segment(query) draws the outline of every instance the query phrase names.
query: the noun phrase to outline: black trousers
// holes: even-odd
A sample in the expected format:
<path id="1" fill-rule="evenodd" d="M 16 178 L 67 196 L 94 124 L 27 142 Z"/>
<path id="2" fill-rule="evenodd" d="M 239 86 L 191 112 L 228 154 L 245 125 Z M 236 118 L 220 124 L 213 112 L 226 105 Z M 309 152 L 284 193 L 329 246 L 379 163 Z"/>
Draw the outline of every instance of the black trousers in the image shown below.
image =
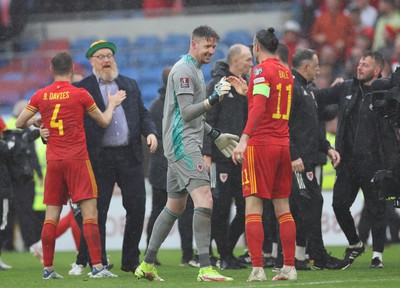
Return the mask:
<path id="1" fill-rule="evenodd" d="M 33 244 L 40 240 L 42 227 L 44 221 L 45 215 L 45 211 L 34 211 L 32 207 L 34 202 L 35 192 L 35 183 L 33 179 L 29 180 L 19 181 L 13 183 L 13 199 L 11 209 L 11 214 L 10 225 L 14 225 L 16 219 L 18 220 L 20 227 L 22 236 L 24 243 L 25 248 L 28 249 Z"/>
<path id="2" fill-rule="evenodd" d="M 98 209 L 98 219 L 102 248 L 102 261 L 103 265 L 107 265 L 106 240 L 106 226 L 107 216 L 114 188 L 116 182 L 120 188 L 122 196 L 122 205 L 126 212 L 125 226 L 122 249 L 122 254 L 121 267 L 128 267 L 137 266 L 139 263 L 139 258 L 140 254 L 139 245 L 143 229 L 145 210 L 145 203 L 146 199 L 145 190 L 143 165 L 134 158 L 132 151 L 132 147 L 127 146 L 125 147 L 103 148 L 99 158 L 92 162 L 93 168 L 99 191 L 97 207 Z"/>
<path id="3" fill-rule="evenodd" d="M 354 202 L 360 188 L 364 194 L 365 206 L 368 217 L 368 221 L 371 226 L 373 247 L 373 251 L 379 252 L 383 252 L 384 248 L 385 230 L 385 209 L 386 205 L 385 200 L 379 199 L 378 192 L 371 180 L 377 170 L 382 169 L 375 163 L 379 163 L 378 159 L 372 159 L 372 157 L 365 157 L 368 159 L 350 159 L 346 161 L 342 161 L 338 168 L 336 180 L 333 191 L 333 207 L 337 220 L 347 239 L 350 245 L 358 243 L 360 239 L 357 233 L 353 218 L 350 211 L 350 208 Z"/>
<path id="4" fill-rule="evenodd" d="M 227 257 L 233 256 L 233 250 L 236 245 L 238 240 L 245 230 L 245 201 L 242 194 L 241 167 L 240 165 L 236 166 L 231 162 L 216 162 L 216 189 L 213 189 L 213 203 L 214 201 L 212 217 L 212 236 L 215 241 L 219 253 L 222 260 Z M 230 212 L 233 199 L 235 200 L 236 209 L 236 213 L 232 221 L 229 224 L 230 218 Z"/>
<path id="5" fill-rule="evenodd" d="M 10 234 L 9 231 L 11 227 L 9 224 L 10 216 L 11 201 L 8 197 L 6 198 L 0 197 L 0 254 L 1 256 L 1 251 L 6 241 L 9 240 L 7 236 Z"/>
<path id="6" fill-rule="evenodd" d="M 296 244 L 299 246 L 308 247 L 310 256 L 316 261 L 324 261 L 328 255 L 323 242 L 321 223 L 323 204 L 323 199 L 319 185 L 318 185 L 315 173 L 315 167 L 305 167 L 305 172 L 301 173 L 293 173 L 292 191 L 290 197 L 290 208 L 296 224 Z"/>

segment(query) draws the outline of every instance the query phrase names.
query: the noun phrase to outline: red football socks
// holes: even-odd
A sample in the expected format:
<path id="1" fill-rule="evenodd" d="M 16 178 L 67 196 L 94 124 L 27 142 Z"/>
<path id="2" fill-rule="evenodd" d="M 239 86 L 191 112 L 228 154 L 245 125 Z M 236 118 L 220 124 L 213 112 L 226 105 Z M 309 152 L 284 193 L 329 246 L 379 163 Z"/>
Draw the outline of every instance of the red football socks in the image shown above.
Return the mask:
<path id="1" fill-rule="evenodd" d="M 264 231 L 262 223 L 262 214 L 247 214 L 245 220 L 245 227 L 246 239 L 248 247 L 252 262 L 252 267 L 263 267 L 263 259 L 262 248 L 264 240 Z"/>
<path id="2" fill-rule="evenodd" d="M 85 239 L 87 243 L 88 248 L 93 266 L 97 265 L 101 263 L 101 243 L 97 219 L 92 219 L 88 218 L 90 219 L 84 219 L 83 222 L 83 231 Z"/>
<path id="3" fill-rule="evenodd" d="M 278 218 L 278 222 L 280 226 L 280 236 L 282 245 L 282 249 L 284 261 L 284 265 L 289 266 L 295 266 L 295 252 L 296 230 L 295 223 L 291 213 L 289 212 L 284 214 L 283 214 Z"/>

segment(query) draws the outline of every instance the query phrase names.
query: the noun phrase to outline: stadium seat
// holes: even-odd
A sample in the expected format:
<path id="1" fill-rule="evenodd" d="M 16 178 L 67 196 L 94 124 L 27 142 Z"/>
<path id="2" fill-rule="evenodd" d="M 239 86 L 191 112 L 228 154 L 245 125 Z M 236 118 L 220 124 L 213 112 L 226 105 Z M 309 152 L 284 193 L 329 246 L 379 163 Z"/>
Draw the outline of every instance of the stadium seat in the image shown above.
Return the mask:
<path id="1" fill-rule="evenodd" d="M 145 86 L 156 86 L 155 91 L 162 86 L 162 79 L 161 75 L 164 68 L 165 67 L 142 67 L 142 68 L 138 70 L 139 78 L 138 77 L 138 82 L 140 87 Z"/>
<path id="2" fill-rule="evenodd" d="M 120 74 L 127 77 L 134 79 L 137 81 L 139 80 L 139 74 L 136 69 L 127 67 L 128 68 L 119 68 L 119 74 Z"/>
<path id="3" fill-rule="evenodd" d="M 182 54 L 176 51 L 172 50 L 166 50 L 162 52 L 159 59 L 160 63 L 160 66 L 173 66 L 180 58 L 180 57 Z"/>
<path id="4" fill-rule="evenodd" d="M 147 108 L 150 108 L 151 102 L 157 98 L 158 96 L 158 90 L 160 87 L 156 85 L 152 84 L 147 84 L 145 85 L 139 85 L 142 95 L 142 100 Z"/>
<path id="5" fill-rule="evenodd" d="M 122 54 L 126 54 L 129 53 L 130 47 L 130 41 L 128 37 L 122 36 L 116 36 L 112 37 L 108 37 L 105 39 L 104 40 L 111 42 L 115 44 L 117 49 L 117 53 L 118 55 Z"/>
<path id="6" fill-rule="evenodd" d="M 167 34 L 163 42 L 163 46 L 167 49 L 170 47 L 179 47 L 184 46 L 187 50 L 190 44 L 190 35 L 186 34 Z"/>
<path id="7" fill-rule="evenodd" d="M 141 36 L 137 36 L 133 41 L 131 44 L 131 49 L 135 51 L 140 51 L 144 52 L 153 51 L 160 51 L 162 42 L 160 38 L 156 35 L 143 35 Z"/>
<path id="8" fill-rule="evenodd" d="M 130 64 L 135 68 L 140 69 L 144 67 L 157 67 L 161 65 L 160 62 L 160 58 L 159 54 L 151 51 L 136 51 L 131 53 L 130 58 Z"/>
<path id="9" fill-rule="evenodd" d="M 34 50 L 39 47 L 40 43 L 40 41 L 36 39 L 22 39 L 18 41 L 18 45 L 20 52 L 29 52 Z"/>
<path id="10" fill-rule="evenodd" d="M 69 49 L 70 43 L 68 39 L 50 39 L 42 42 L 38 48 L 38 50 L 43 51 L 55 51 L 53 50 L 61 51 L 65 51 Z"/>
<path id="11" fill-rule="evenodd" d="M 85 53 L 92 43 L 99 40 L 99 38 L 95 36 L 90 36 L 86 37 L 78 38 L 72 41 L 70 41 L 70 45 L 69 48 L 72 54 L 73 53 Z"/>
<path id="12" fill-rule="evenodd" d="M 229 47 L 230 46 L 237 43 L 247 45 L 251 44 L 253 40 L 253 36 L 246 30 L 232 30 L 226 33 L 225 33 L 221 40 L 224 43 Z"/>
<path id="13" fill-rule="evenodd" d="M 1 81 L 16 81 L 23 80 L 24 78 L 24 74 L 21 72 L 13 72 L 11 73 L 7 73 L 1 76 Z"/>

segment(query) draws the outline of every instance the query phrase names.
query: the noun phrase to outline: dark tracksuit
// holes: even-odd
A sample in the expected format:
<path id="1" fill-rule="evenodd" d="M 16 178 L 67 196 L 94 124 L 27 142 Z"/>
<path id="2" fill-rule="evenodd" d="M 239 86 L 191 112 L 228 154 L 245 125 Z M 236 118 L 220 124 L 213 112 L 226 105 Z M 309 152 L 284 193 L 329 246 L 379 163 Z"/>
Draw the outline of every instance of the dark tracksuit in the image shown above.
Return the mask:
<path id="1" fill-rule="evenodd" d="M 320 132 L 318 114 L 318 108 L 312 92 L 306 79 L 295 70 L 291 70 L 294 77 L 294 88 L 291 112 L 289 121 L 290 141 L 291 161 L 302 159 L 305 169 L 303 173 L 294 173 L 293 178 L 290 202 L 291 211 L 296 222 L 297 234 L 296 241 L 297 245 L 305 247 L 308 244 L 310 256 L 318 265 L 322 264 L 326 261 L 328 254 L 324 246 L 321 227 L 321 222 L 323 203 L 323 198 L 317 180 L 315 173 L 315 168 L 319 163 L 318 153 L 322 152 L 326 154 L 330 147 L 330 144 Z"/>
<path id="2" fill-rule="evenodd" d="M 212 236 L 216 242 L 217 248 L 222 260 L 232 256 L 233 250 L 239 238 L 244 231 L 244 220 L 245 214 L 244 203 L 244 199 L 242 195 L 241 170 L 241 165 L 234 165 L 231 159 L 224 156 L 212 142 L 209 137 L 204 137 L 203 154 L 211 156 L 213 162 L 216 166 L 216 189 L 213 189 L 213 197 L 214 203 L 212 219 Z M 224 101 L 215 105 L 215 107 L 207 112 L 206 118 L 206 122 L 225 133 L 230 133 L 240 136 L 245 126 L 247 119 L 247 98 L 239 94 L 232 88 L 231 92 L 224 97 Z M 207 91 L 207 95 L 212 94 L 215 86 L 223 76 L 227 77 L 233 75 L 229 71 L 229 67 L 227 63 L 223 61 L 217 61 L 214 65 L 212 72 L 213 80 L 208 84 Z M 235 198 L 236 214 L 230 225 L 230 210 L 232 198 Z"/>
<path id="3" fill-rule="evenodd" d="M 371 225 L 373 244 L 373 251 L 380 252 L 384 251 L 385 227 L 384 219 L 385 211 L 385 200 L 379 199 L 378 191 L 371 181 L 377 170 L 388 168 L 395 152 L 396 145 L 394 132 L 385 118 L 372 111 L 371 99 L 372 95 L 370 86 L 366 86 L 356 79 L 352 79 L 315 93 L 317 100 L 320 105 L 339 103 L 338 122 L 336 141 L 336 148 L 341 155 L 341 162 L 337 169 L 337 177 L 333 191 L 333 207 L 338 223 L 346 236 L 350 245 L 357 244 L 360 240 L 355 227 L 354 220 L 349 209 L 354 202 L 360 188 L 363 192 L 369 221 Z"/>

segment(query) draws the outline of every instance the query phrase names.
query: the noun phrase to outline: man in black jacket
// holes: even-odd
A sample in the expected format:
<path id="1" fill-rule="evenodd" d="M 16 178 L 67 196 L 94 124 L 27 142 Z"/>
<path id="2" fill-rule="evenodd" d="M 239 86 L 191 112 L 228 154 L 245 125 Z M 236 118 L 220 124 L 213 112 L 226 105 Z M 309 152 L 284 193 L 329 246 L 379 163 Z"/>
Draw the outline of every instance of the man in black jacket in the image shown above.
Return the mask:
<path id="1" fill-rule="evenodd" d="M 220 267 L 223 269 L 239 269 L 244 267 L 233 257 L 233 250 L 239 238 L 244 233 L 244 199 L 242 195 L 241 170 L 241 165 L 234 165 L 231 159 L 224 157 L 222 153 L 214 146 L 208 137 L 204 137 L 203 153 L 206 160 L 206 164 L 210 170 L 211 162 L 215 163 L 215 169 L 211 168 L 212 181 L 216 182 L 213 192 L 214 205 L 212 219 L 212 236 L 215 240 L 220 257 Z M 223 103 L 216 104 L 214 109 L 208 110 L 206 120 L 210 125 L 219 129 L 235 135 L 240 135 L 244 128 L 247 118 L 247 102 L 246 98 L 239 94 L 234 89 L 226 96 Z M 246 46 L 241 44 L 237 44 L 230 47 L 226 60 L 217 61 L 214 65 L 212 72 L 213 79 L 208 85 L 208 95 L 212 94 L 215 84 L 219 82 L 222 77 L 234 76 L 246 78 L 249 73 L 252 66 L 252 55 L 250 49 Z M 230 211 L 232 198 L 235 198 L 236 211 L 236 215 L 229 225 Z"/>
<path id="2" fill-rule="evenodd" d="M 363 53 L 357 68 L 357 78 L 345 81 L 329 88 L 316 92 L 317 102 L 321 105 L 337 103 L 339 107 L 338 118 L 338 126 L 336 138 L 336 148 L 341 156 L 341 162 L 337 169 L 337 178 L 334 185 L 333 194 L 333 207 L 338 222 L 350 245 L 346 250 L 346 256 L 351 262 L 365 251 L 365 246 L 360 240 L 356 230 L 350 208 L 354 202 L 360 188 L 364 196 L 372 231 L 373 253 L 370 268 L 383 268 L 382 255 L 384 249 L 385 229 L 384 217 L 385 213 L 385 200 L 379 198 L 377 189 L 371 181 L 376 171 L 388 168 L 395 152 L 395 135 L 387 120 L 372 110 L 372 93 L 371 83 L 379 77 L 384 66 L 384 61 L 381 53 L 370 51 Z"/>
<path id="3" fill-rule="evenodd" d="M 314 261 L 313 269 L 317 270 L 324 269 L 346 269 L 350 264 L 349 260 L 340 260 L 329 255 L 324 246 L 321 227 L 321 221 L 323 205 L 323 199 L 314 169 L 319 165 L 318 156 L 319 151 L 324 152 L 332 161 L 334 168 L 340 163 L 340 156 L 319 131 L 318 107 L 310 86 L 319 70 L 319 64 L 316 51 L 309 49 L 299 49 L 293 56 L 292 60 L 293 66 L 292 72 L 294 79 L 294 86 L 291 112 L 289 122 L 290 136 L 291 140 L 290 145 L 293 175 L 292 190 L 290 201 L 291 210 L 296 223 L 297 230 L 296 241 L 296 269 L 301 270 L 307 269 L 307 264 L 305 258 L 307 244 L 308 244 L 310 256 Z"/>
<path id="4" fill-rule="evenodd" d="M 9 223 L 10 213 L 10 204 L 12 193 L 12 184 L 7 159 L 11 154 L 10 150 L 14 147 L 15 143 L 9 143 L 3 139 L 3 133 L 7 128 L 1 116 L 0 117 L 0 255 L 1 257 L 1 251 L 5 242 L 7 239 L 7 232 L 10 228 Z M 12 267 L 4 263 L 0 258 L 0 270 L 11 269 Z"/>
<path id="5" fill-rule="evenodd" d="M 84 127 L 86 132 L 87 146 L 89 154 L 99 191 L 98 204 L 98 217 L 102 248 L 102 264 L 107 266 L 106 238 L 106 223 L 108 210 L 116 182 L 121 189 L 123 206 L 126 211 L 126 218 L 122 251 L 121 270 L 127 272 L 134 272 L 139 263 L 139 244 L 143 229 L 146 197 L 144 181 L 143 156 L 141 137 L 145 137 L 151 153 L 154 153 L 157 148 L 157 142 L 155 125 L 143 103 L 140 90 L 135 80 L 119 74 L 114 57 L 116 50 L 114 43 L 101 40 L 91 44 L 86 54 L 93 68 L 93 73 L 74 85 L 84 88 L 91 94 L 100 110 L 104 111 L 107 104 L 107 93 L 113 95 L 120 90 L 126 90 L 126 100 L 115 110 L 112 122 L 108 128 L 104 129 L 100 127 L 89 117 L 85 117 Z"/>

